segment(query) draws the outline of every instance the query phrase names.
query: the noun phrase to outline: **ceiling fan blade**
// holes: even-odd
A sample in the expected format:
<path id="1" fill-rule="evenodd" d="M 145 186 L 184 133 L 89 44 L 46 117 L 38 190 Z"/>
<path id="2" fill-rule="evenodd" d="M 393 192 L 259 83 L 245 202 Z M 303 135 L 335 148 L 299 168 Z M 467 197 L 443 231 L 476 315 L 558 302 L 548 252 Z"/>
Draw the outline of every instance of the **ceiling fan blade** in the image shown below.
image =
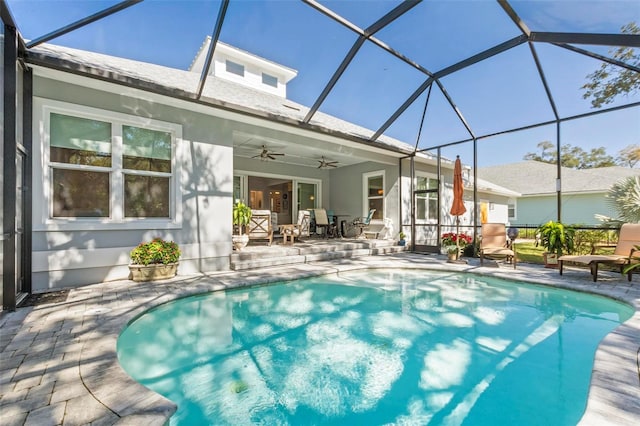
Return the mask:
<path id="1" fill-rule="evenodd" d="M 321 164 L 316 168 L 320 169 L 324 166 Z"/>
<path id="2" fill-rule="evenodd" d="M 257 158 L 262 156 L 262 154 L 257 154 L 259 155 L 256 155 L 250 158 Z"/>
<path id="3" fill-rule="evenodd" d="M 334 164 L 330 164 L 332 163 L 326 165 L 329 167 L 337 168 L 335 167 L 338 167 Z"/>
<path id="4" fill-rule="evenodd" d="M 282 153 L 270 153 L 270 155 L 280 156 L 284 156 L 286 154 Z"/>

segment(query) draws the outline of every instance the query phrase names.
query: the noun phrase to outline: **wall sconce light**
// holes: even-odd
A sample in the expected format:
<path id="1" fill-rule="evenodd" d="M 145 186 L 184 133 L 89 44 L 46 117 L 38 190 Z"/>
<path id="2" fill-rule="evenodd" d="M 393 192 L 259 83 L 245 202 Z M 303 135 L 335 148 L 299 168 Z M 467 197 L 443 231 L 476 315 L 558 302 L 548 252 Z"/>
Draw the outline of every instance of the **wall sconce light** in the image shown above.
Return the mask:
<path id="1" fill-rule="evenodd" d="M 315 199 L 314 195 L 310 195 L 309 198 L 310 201 L 314 201 Z"/>

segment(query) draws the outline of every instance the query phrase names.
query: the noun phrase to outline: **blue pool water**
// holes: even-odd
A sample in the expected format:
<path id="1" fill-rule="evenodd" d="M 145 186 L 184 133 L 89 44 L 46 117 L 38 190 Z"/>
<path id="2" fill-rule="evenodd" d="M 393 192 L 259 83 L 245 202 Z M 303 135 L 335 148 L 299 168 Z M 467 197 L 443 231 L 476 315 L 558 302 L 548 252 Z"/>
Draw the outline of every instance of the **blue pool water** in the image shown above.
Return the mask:
<path id="1" fill-rule="evenodd" d="M 584 411 L 595 350 L 601 338 L 632 315 L 631 307 L 602 297 L 458 273 L 377 270 L 355 272 L 185 298 L 157 307 L 134 320 L 118 339 L 118 357 L 123 368 L 139 382 L 178 403 L 178 410 L 171 420 L 171 425 L 239 425 L 248 424 L 281 425 L 576 425 Z"/>

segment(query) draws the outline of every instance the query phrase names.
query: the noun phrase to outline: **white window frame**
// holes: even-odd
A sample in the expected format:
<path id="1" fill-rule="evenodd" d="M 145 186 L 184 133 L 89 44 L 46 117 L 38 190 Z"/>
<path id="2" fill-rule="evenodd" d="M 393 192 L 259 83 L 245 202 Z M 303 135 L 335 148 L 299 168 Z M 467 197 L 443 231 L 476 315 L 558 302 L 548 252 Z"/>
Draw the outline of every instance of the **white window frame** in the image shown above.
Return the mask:
<path id="1" fill-rule="evenodd" d="M 34 167 L 33 175 L 34 181 L 34 194 L 42 194 L 42 197 L 34 196 L 34 230 L 103 230 L 136 229 L 173 229 L 182 227 L 182 212 L 181 169 L 182 125 L 70 103 L 43 98 L 34 97 L 34 127 L 33 132 L 34 138 L 39 138 L 39 143 L 34 139 L 34 164 L 40 164 L 40 167 Z M 53 217 L 52 188 L 52 165 L 50 161 L 50 113 L 54 113 L 111 123 L 112 131 L 112 163 L 110 168 L 101 168 L 110 174 L 110 217 L 95 217 L 61 218 Z M 169 218 L 124 218 L 124 174 L 138 174 L 122 168 L 123 137 L 122 139 L 122 125 L 127 125 L 170 133 L 172 137 L 172 152 L 169 194 Z M 65 168 L 64 166 L 56 163 L 55 168 Z"/>
<path id="2" fill-rule="evenodd" d="M 433 179 L 438 181 L 438 175 L 434 173 L 428 173 L 419 171 L 415 171 L 416 174 L 414 180 L 414 188 L 418 187 L 417 186 L 417 178 L 424 178 Z M 439 218 L 424 219 L 420 219 L 416 217 L 416 224 L 436 224 Z M 438 190 L 435 191 L 436 197 L 438 197 Z M 436 211 L 438 207 L 436 204 Z M 438 202 L 436 198 L 435 202 Z M 437 215 L 437 210 L 436 213 Z"/>
<path id="3" fill-rule="evenodd" d="M 511 200 L 511 199 L 507 201 L 507 217 L 509 221 L 512 221 L 517 220 L 517 199 Z M 514 216 L 513 217 L 509 216 L 509 212 L 511 204 L 513 207 Z"/>
<path id="4" fill-rule="evenodd" d="M 363 193 L 362 206 L 362 217 L 366 218 L 369 212 L 369 199 L 382 199 L 383 206 L 382 217 L 384 219 L 372 219 L 370 223 L 383 223 L 386 216 L 386 194 L 387 196 L 385 170 L 378 170 L 380 171 L 375 171 L 363 173 L 362 178 L 362 189 Z M 382 176 L 382 181 L 383 195 L 381 196 L 369 197 L 368 192 L 368 179 L 371 177 L 377 177 Z"/>

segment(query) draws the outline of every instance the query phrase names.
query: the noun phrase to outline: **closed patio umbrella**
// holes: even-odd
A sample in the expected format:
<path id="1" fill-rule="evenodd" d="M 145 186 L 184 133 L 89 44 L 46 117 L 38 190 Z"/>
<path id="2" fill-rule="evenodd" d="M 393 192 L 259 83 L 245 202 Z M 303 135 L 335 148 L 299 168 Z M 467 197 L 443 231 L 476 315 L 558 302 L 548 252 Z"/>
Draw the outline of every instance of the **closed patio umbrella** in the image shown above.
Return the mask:
<path id="1" fill-rule="evenodd" d="M 463 183 L 461 162 L 458 154 L 454 166 L 453 193 L 453 200 L 450 212 L 453 216 L 456 216 L 456 245 L 458 249 L 456 255 L 456 259 L 458 259 L 459 253 L 459 237 L 458 239 L 459 232 L 460 216 L 466 212 L 466 208 L 464 204 L 463 195 L 464 190 Z"/>

